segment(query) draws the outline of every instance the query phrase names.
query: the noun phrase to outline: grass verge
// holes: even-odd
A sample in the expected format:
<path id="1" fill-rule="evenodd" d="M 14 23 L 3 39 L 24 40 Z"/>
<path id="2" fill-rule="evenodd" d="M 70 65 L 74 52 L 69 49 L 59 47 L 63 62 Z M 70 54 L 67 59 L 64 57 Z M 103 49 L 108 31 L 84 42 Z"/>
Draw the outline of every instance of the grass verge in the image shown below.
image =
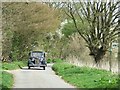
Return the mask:
<path id="1" fill-rule="evenodd" d="M 114 88 L 117 88 L 118 86 L 118 77 L 117 75 L 113 75 L 111 72 L 104 70 L 100 70 L 93 68 L 84 67 L 80 67 L 69 64 L 65 62 L 61 62 L 63 63 L 55 63 L 52 68 L 56 73 L 57 75 L 62 76 L 63 79 L 69 83 L 77 87 L 78 88 L 86 88 L 90 89 L 97 88 L 102 88 L 106 90 Z"/>
<path id="2" fill-rule="evenodd" d="M 14 80 L 13 82 L 13 75 L 7 72 L 3 71 L 2 70 L 2 74 L 0 76 L 0 80 L 3 82 L 0 83 L 0 87 L 2 87 L 2 89 L 0 90 L 10 90 L 10 88 L 12 88 Z"/>
<path id="3" fill-rule="evenodd" d="M 0 81 L 3 81 L 1 82 L 0 83 L 0 87 L 2 87 L 2 90 L 10 90 L 10 88 L 12 88 L 14 80 L 13 77 L 13 75 L 7 72 L 3 71 L 2 70 L 2 74 L 0 74 Z M 5 70 L 12 70 L 21 68 L 27 65 L 27 62 L 25 61 L 15 61 L 10 63 L 4 62 L 2 64 L 2 69 Z"/>
<path id="4" fill-rule="evenodd" d="M 27 62 L 25 61 L 13 61 L 15 62 L 8 63 L 6 62 L 2 63 L 2 69 L 5 70 L 12 70 L 21 68 L 27 65 Z"/>

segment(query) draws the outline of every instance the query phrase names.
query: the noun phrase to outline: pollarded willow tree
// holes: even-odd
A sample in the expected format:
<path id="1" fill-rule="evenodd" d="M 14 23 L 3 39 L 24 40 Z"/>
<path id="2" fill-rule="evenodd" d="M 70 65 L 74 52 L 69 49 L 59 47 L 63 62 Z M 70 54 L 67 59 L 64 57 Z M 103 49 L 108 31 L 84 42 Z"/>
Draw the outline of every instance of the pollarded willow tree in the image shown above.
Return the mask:
<path id="1" fill-rule="evenodd" d="M 72 19 L 75 26 L 76 30 L 83 39 L 85 40 L 90 51 L 90 55 L 92 55 L 97 63 L 101 60 L 102 60 L 107 51 L 110 47 L 110 43 L 112 43 L 118 36 L 119 33 L 120 35 L 120 23 L 118 23 L 118 19 L 120 16 L 120 12 L 118 12 L 118 7 L 119 9 L 118 3 L 119 5 L 120 1 L 116 2 L 101 2 L 103 1 L 95 2 L 87 2 L 83 1 L 85 2 L 73 2 L 65 3 L 65 5 L 64 6 L 68 8 L 64 9 L 65 13 Z"/>

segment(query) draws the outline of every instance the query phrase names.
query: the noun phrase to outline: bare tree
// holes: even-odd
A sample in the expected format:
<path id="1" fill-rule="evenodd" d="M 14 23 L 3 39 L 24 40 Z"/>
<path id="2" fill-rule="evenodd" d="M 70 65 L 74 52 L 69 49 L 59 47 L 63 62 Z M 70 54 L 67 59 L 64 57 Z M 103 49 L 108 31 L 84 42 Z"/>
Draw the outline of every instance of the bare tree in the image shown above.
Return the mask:
<path id="1" fill-rule="evenodd" d="M 117 2 L 79 2 L 75 3 L 75 2 L 70 3 L 66 3 L 67 9 L 65 11 L 66 14 L 72 19 L 77 31 L 78 31 L 79 35 L 85 40 L 90 51 L 90 55 L 92 55 L 97 63 L 103 58 L 109 48 L 111 42 L 113 42 L 118 36 L 120 28 L 120 23 L 118 23 L 118 19 L 120 16 L 120 12 L 117 11 L 120 6 L 117 5 L 120 3 L 120 1 Z"/>

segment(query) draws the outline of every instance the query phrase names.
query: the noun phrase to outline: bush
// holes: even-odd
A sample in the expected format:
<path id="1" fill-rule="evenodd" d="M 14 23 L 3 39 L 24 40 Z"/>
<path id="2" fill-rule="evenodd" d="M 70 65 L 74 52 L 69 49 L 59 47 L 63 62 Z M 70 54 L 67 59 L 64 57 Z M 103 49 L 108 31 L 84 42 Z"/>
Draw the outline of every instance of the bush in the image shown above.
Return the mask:
<path id="1" fill-rule="evenodd" d="M 48 58 L 47 63 L 53 63 L 62 62 L 64 60 L 58 59 L 49 59 Z"/>
<path id="2" fill-rule="evenodd" d="M 74 26 L 74 23 L 70 22 L 66 23 L 68 24 L 65 24 L 62 30 L 62 33 L 67 37 L 71 35 L 76 32 L 76 30 Z"/>
<path id="3" fill-rule="evenodd" d="M 52 63 L 52 59 L 47 59 L 47 63 Z"/>
<path id="4" fill-rule="evenodd" d="M 61 59 L 53 59 L 53 63 L 59 63 L 64 61 Z"/>

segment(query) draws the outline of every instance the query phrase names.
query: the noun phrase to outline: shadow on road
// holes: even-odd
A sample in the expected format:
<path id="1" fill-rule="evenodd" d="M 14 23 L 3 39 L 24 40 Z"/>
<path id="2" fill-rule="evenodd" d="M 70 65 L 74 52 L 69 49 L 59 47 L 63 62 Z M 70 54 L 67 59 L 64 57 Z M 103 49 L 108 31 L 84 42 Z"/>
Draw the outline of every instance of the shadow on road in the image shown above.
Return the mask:
<path id="1" fill-rule="evenodd" d="M 26 67 L 22 67 L 22 70 L 43 70 L 42 68 L 36 67 L 38 68 L 34 67 L 33 67 L 29 69 Z"/>

